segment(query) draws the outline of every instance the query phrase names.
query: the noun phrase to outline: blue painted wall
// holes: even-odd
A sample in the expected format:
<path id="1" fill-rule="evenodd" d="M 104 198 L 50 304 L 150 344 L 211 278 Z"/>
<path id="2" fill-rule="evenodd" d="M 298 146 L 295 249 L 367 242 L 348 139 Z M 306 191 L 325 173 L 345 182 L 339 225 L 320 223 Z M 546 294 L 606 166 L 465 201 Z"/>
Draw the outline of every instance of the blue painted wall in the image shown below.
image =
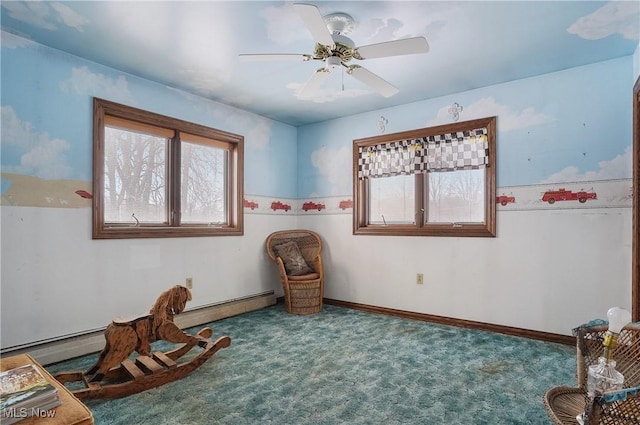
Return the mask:
<path id="1" fill-rule="evenodd" d="M 123 73 L 3 32 L 1 52 L 2 123 L 1 172 L 37 177 L 47 180 L 73 180 L 86 183 L 92 181 L 92 98 L 97 97 L 245 136 L 245 193 L 291 198 L 296 198 L 296 169 L 297 129 L 291 126 Z M 2 181 L 2 194 L 6 193 L 11 183 L 5 176 Z"/>
<path id="2" fill-rule="evenodd" d="M 632 82 L 633 56 L 597 64 L 479 89 L 462 93 L 320 123 L 299 128 L 298 174 L 300 178 L 298 186 L 298 197 L 350 196 L 352 189 L 352 140 L 382 134 L 378 124 L 381 117 L 386 119 L 385 134 L 454 122 L 448 111 L 455 102 L 462 106 L 459 121 L 497 115 L 497 183 L 498 187 L 542 184 L 548 182 L 569 182 L 631 179 L 631 118 L 630 97 Z"/>

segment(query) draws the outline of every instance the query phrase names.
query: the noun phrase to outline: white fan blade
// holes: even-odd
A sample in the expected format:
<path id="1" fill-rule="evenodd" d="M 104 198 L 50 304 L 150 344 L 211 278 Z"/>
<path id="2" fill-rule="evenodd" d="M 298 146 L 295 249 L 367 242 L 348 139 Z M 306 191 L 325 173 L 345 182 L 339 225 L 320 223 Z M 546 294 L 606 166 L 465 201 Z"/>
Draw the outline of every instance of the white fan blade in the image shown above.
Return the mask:
<path id="1" fill-rule="evenodd" d="M 415 37 L 413 38 L 409 38 L 390 41 L 358 47 L 355 49 L 354 56 L 357 59 L 368 59 L 395 56 L 422 53 L 427 53 L 429 50 L 429 46 L 425 37 Z"/>
<path id="2" fill-rule="evenodd" d="M 358 65 L 353 65 L 348 68 L 347 73 L 351 75 L 358 80 L 367 85 L 380 94 L 385 97 L 390 97 L 396 94 L 400 90 L 377 75 Z"/>
<path id="3" fill-rule="evenodd" d="M 308 61 L 312 59 L 311 55 L 301 54 L 239 54 L 239 59 L 245 61 Z"/>
<path id="4" fill-rule="evenodd" d="M 294 3 L 293 6 L 295 10 L 302 19 L 308 29 L 315 40 L 319 43 L 326 46 L 334 46 L 334 41 L 319 10 L 315 5 L 299 3 Z"/>
<path id="5" fill-rule="evenodd" d="M 318 69 L 307 82 L 304 87 L 300 91 L 300 97 L 309 97 L 315 93 L 321 86 L 329 75 L 330 74 L 330 70 L 324 67 Z"/>

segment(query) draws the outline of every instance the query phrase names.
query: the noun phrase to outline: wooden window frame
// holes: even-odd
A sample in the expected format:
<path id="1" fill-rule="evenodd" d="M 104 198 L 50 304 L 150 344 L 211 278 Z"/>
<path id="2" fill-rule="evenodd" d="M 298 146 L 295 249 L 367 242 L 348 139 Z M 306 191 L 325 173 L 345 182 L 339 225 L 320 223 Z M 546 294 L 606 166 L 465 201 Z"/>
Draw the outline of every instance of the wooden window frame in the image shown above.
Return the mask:
<path id="1" fill-rule="evenodd" d="M 244 137 L 238 135 L 116 103 L 94 97 L 93 106 L 93 193 L 92 239 L 161 238 L 178 237 L 223 236 L 243 236 L 243 209 L 242 205 L 243 193 Z M 167 210 L 168 224 L 164 225 L 147 224 L 135 226 L 116 223 L 104 223 L 104 193 L 105 117 L 125 120 L 139 123 L 142 127 L 149 126 L 170 130 L 175 136 L 169 143 L 167 159 L 169 170 L 167 177 Z M 219 146 L 225 146 L 229 148 L 228 166 L 226 172 L 227 193 L 225 206 L 228 223 L 223 225 L 193 224 L 180 224 L 180 145 L 178 135 L 184 133 L 214 141 Z"/>
<path id="2" fill-rule="evenodd" d="M 496 237 L 496 116 L 485 118 L 438 126 L 354 140 L 353 145 L 353 194 L 354 198 L 353 235 L 416 236 L 480 237 Z M 368 224 L 368 178 L 358 179 L 358 157 L 360 148 L 403 140 L 408 140 L 437 135 L 476 129 L 487 128 L 487 138 L 489 150 L 489 161 L 485 169 L 485 223 L 424 223 L 424 210 L 421 206 L 425 204 L 426 185 L 425 181 L 427 174 L 416 174 L 415 207 L 416 224 Z"/>

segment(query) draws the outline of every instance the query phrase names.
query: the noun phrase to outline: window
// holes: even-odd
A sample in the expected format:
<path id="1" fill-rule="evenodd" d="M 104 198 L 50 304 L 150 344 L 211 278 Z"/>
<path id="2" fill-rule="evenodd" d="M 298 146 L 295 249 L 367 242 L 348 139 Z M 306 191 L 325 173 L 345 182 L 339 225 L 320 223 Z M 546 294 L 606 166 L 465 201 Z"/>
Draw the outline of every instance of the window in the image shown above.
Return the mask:
<path id="1" fill-rule="evenodd" d="M 94 99 L 93 216 L 93 239 L 236 235 L 243 235 L 242 187 L 243 163 L 243 136 L 236 135 L 99 99 Z"/>
<path id="2" fill-rule="evenodd" d="M 356 140 L 354 146 L 353 178 L 354 182 L 354 213 L 353 233 L 357 235 L 473 236 L 494 237 L 496 232 L 495 197 L 495 171 L 496 167 L 495 148 L 495 116 L 476 120 Z"/>

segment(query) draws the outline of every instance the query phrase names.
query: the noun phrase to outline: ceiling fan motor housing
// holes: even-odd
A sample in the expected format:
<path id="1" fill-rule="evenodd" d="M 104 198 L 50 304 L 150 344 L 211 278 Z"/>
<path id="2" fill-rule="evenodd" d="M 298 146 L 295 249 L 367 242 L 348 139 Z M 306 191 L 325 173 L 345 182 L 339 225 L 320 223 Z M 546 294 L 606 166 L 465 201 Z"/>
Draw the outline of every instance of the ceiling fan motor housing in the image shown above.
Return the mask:
<path id="1" fill-rule="evenodd" d="M 317 43 L 314 52 L 314 57 L 318 59 L 323 60 L 333 57 L 338 57 L 343 62 L 347 62 L 354 58 L 355 48 L 353 41 L 346 37 L 337 34 L 333 34 L 332 37 L 334 41 L 334 46 L 327 46 Z"/>

